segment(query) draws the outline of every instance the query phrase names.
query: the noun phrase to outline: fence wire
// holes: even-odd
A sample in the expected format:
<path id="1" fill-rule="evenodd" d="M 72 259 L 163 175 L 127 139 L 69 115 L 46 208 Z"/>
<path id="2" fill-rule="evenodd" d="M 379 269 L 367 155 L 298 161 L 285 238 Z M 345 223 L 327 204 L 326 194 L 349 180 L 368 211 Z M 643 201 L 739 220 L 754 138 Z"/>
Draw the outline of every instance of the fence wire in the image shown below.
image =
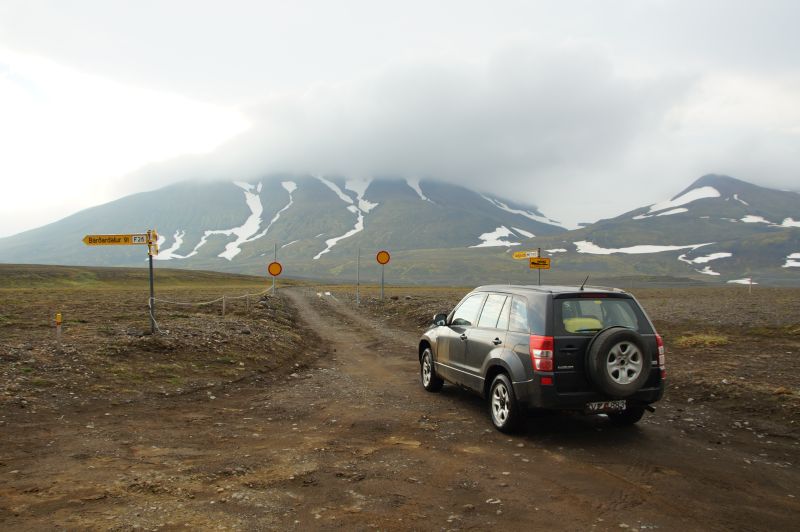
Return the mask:
<path id="1" fill-rule="evenodd" d="M 203 306 L 213 304 L 225 300 L 229 300 L 244 299 L 250 297 L 256 297 L 264 295 L 272 291 L 271 287 L 261 292 L 255 293 L 248 293 L 238 296 L 230 296 L 224 295 L 218 298 L 209 301 L 197 302 L 192 302 L 176 301 L 159 298 L 153 298 L 153 302 L 158 302 L 181 306 Z"/>
<path id="2" fill-rule="evenodd" d="M 155 331 L 161 334 L 168 334 L 170 331 L 162 331 L 155 317 L 154 309 L 153 309 L 155 302 L 170 305 L 189 307 L 198 307 L 205 306 L 220 302 L 223 302 L 223 317 L 225 312 L 224 307 L 225 302 L 231 300 L 238 300 L 253 297 L 257 297 L 265 295 L 273 291 L 272 286 L 263 291 L 256 293 L 247 293 L 237 296 L 230 296 L 224 295 L 218 298 L 209 301 L 195 302 L 177 301 L 159 298 L 148 298 L 148 312 L 154 326 Z"/>

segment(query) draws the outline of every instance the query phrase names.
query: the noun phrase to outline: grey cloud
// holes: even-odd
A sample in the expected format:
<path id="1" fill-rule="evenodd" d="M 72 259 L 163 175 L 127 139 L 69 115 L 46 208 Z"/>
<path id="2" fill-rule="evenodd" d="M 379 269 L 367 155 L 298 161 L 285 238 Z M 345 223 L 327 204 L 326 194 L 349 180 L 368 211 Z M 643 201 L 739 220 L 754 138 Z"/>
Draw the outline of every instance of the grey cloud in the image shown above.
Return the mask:
<path id="1" fill-rule="evenodd" d="M 519 198 L 519 183 L 525 183 L 527 201 L 536 202 L 546 188 L 552 191 L 572 178 L 584 178 L 587 172 L 615 164 L 626 157 L 627 149 L 650 130 L 659 128 L 665 111 L 681 98 L 689 80 L 633 80 L 618 75 L 607 58 L 587 47 L 556 48 L 548 51 L 521 45 L 505 48 L 479 64 L 400 65 L 356 81 L 334 85 L 318 85 L 301 94 L 276 95 L 247 113 L 254 123 L 252 129 L 209 156 L 182 159 L 142 170 L 137 178 L 170 175 L 173 179 L 226 177 L 251 178 L 279 171 L 375 176 L 380 175 L 421 176 L 453 181 L 480 189 L 490 184 L 496 192 Z"/>

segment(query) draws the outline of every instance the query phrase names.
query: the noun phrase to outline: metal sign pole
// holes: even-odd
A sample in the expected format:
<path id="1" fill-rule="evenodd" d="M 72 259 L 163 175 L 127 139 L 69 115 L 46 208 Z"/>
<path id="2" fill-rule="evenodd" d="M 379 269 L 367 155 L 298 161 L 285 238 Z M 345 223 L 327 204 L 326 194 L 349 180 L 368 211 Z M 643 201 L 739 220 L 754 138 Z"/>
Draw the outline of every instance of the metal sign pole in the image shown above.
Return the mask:
<path id="1" fill-rule="evenodd" d="M 356 294 L 356 301 L 357 305 L 360 305 L 360 246 L 357 249 L 357 263 Z"/>
<path id="2" fill-rule="evenodd" d="M 384 296 L 384 275 L 385 265 L 381 265 L 381 284 L 380 295 L 380 299 L 383 300 Z"/>
<path id="3" fill-rule="evenodd" d="M 541 285 L 541 269 L 538 269 L 538 283 L 540 287 Z M 537 257 L 541 257 L 541 248 L 537 248 Z"/>
<path id="4" fill-rule="evenodd" d="M 155 334 L 156 330 L 155 313 L 154 281 L 153 262 L 153 256 L 152 249 L 151 245 L 148 245 L 149 265 L 149 273 L 150 295 L 150 310 L 151 334 Z"/>
<path id="5" fill-rule="evenodd" d="M 276 276 L 272 276 L 272 293 L 274 296 L 276 289 Z M 275 243 L 274 246 L 274 262 L 277 262 L 277 243 Z"/>

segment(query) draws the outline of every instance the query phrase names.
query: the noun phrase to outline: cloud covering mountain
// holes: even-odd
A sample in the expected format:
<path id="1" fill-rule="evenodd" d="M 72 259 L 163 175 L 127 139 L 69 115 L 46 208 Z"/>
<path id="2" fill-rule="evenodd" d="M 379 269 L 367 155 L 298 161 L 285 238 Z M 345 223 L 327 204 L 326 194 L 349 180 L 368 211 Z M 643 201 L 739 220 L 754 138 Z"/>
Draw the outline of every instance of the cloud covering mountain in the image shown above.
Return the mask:
<path id="1" fill-rule="evenodd" d="M 36 0 L 1 4 L 0 15 L 0 138 L 7 154 L 0 162 L 5 191 L 0 200 L 0 235 L 45 223 L 75 210 L 189 178 L 254 179 L 273 172 L 436 178 L 546 206 L 557 205 L 567 225 L 609 217 L 627 205 L 648 203 L 672 193 L 686 175 L 723 172 L 776 188 L 796 188 L 800 123 L 800 41 L 793 23 L 800 15 L 799 3 L 788 1 L 621 1 L 610 4 L 579 0 L 561 3 L 467 1 L 381 3 L 347 0 L 340 2 L 204 2 L 134 3 L 123 7 L 92 0 L 70 3 Z"/>

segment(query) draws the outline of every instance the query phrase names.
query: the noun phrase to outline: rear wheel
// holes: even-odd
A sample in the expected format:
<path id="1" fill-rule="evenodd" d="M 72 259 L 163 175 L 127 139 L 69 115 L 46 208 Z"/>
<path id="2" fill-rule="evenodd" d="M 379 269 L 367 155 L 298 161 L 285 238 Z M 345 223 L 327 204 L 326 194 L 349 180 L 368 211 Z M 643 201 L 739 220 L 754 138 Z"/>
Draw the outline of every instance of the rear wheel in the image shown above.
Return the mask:
<path id="1" fill-rule="evenodd" d="M 608 416 L 611 423 L 618 426 L 630 426 L 640 421 L 643 416 L 645 409 L 642 407 L 632 407 L 620 412 L 609 413 Z"/>
<path id="2" fill-rule="evenodd" d="M 490 416 L 495 428 L 502 432 L 507 433 L 514 432 L 520 426 L 521 415 L 511 382 L 505 374 L 499 374 L 494 379 L 490 387 L 489 402 Z"/>
<path id="3" fill-rule="evenodd" d="M 611 327 L 598 333 L 592 340 L 587 353 L 586 368 L 590 379 L 598 390 L 609 396 L 619 398 L 627 397 L 638 391 L 645 383 L 649 377 L 651 369 L 651 353 L 645 346 L 643 339 L 636 331 L 622 327 Z"/>
<path id="4" fill-rule="evenodd" d="M 420 376 L 422 385 L 426 391 L 435 392 L 440 391 L 443 385 L 443 380 L 436 375 L 432 355 L 430 348 L 426 348 L 424 351 L 420 361 Z"/>

